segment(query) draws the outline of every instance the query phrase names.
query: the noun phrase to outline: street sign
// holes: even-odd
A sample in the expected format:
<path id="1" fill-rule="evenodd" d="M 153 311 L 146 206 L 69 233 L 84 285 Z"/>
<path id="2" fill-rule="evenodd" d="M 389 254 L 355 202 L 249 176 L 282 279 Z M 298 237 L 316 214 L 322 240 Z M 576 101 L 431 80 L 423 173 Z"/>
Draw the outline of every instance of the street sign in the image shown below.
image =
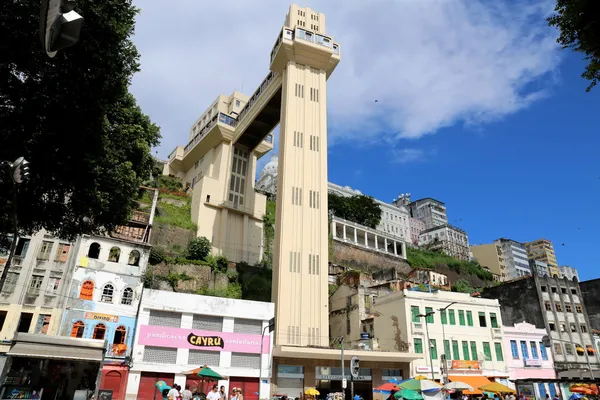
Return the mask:
<path id="1" fill-rule="evenodd" d="M 351 375 L 353 379 L 357 379 L 359 376 L 360 369 L 359 364 L 359 357 L 355 356 L 353 356 L 350 361 L 350 369 Z"/>
<path id="2" fill-rule="evenodd" d="M 345 389 L 347 388 L 347 380 L 345 377 L 342 381 L 342 388 Z"/>

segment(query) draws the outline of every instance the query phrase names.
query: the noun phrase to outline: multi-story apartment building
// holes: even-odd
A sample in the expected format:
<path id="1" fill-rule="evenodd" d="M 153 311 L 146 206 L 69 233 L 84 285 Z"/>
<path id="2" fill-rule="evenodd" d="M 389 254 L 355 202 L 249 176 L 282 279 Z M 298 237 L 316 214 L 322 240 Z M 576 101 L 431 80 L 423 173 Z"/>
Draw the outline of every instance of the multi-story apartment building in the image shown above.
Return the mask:
<path id="1" fill-rule="evenodd" d="M 412 244 L 418 247 L 420 234 L 426 229 L 425 224 L 424 222 L 417 218 L 411 217 L 410 218 L 410 223 L 409 221 L 410 231 L 410 239 Z"/>
<path id="2" fill-rule="evenodd" d="M 544 399 L 548 393 L 552 399 L 557 393 L 557 388 L 555 383 L 548 383 L 544 381 L 556 378 L 551 351 L 545 348 L 542 342 L 542 338 L 547 334 L 545 329 L 537 328 L 532 324 L 526 322 L 522 322 L 511 326 L 504 325 L 504 344 L 507 351 L 506 358 L 510 376 L 508 385 L 515 389 L 520 393 L 525 391 L 523 387 L 515 387 L 513 382 L 517 380 L 532 380 L 539 379 L 539 382 L 528 383 L 530 386 L 529 391 L 534 393 L 538 399 Z"/>
<path id="3" fill-rule="evenodd" d="M 532 273 L 536 273 L 541 276 L 549 276 L 549 271 L 548 266 L 545 262 L 538 260 L 534 260 L 530 259 L 529 262 L 530 268 L 532 272 Z"/>
<path id="4" fill-rule="evenodd" d="M 590 280 L 579 283 L 583 301 L 587 310 L 591 328 L 596 331 L 600 331 L 600 278 Z"/>
<path id="5" fill-rule="evenodd" d="M 442 291 L 425 292 L 414 290 L 405 290 L 377 299 L 373 307 L 374 321 L 374 335 L 380 348 L 390 351 L 408 347 L 422 357 L 411 364 L 411 376 L 419 375 L 432 376 L 433 367 L 433 379 L 442 380 L 446 374 L 450 381 L 457 379 L 470 384 L 476 388 L 486 383 L 488 378 L 508 378 L 502 323 L 499 302 L 495 300 L 472 297 L 468 294 Z M 432 366 L 430 358 L 434 361 Z"/>
<path id="6" fill-rule="evenodd" d="M 462 260 L 469 260 L 471 256 L 468 239 L 466 232 L 459 228 L 449 225 L 440 225 L 425 230 L 420 234 L 419 241 L 419 246 L 434 251 L 441 251 L 450 256 Z"/>
<path id="7" fill-rule="evenodd" d="M 534 241 L 525 243 L 524 245 L 528 254 L 529 259 L 542 261 L 548 265 L 549 272 L 551 276 L 560 277 L 560 272 L 554 250 L 552 242 L 549 240 L 543 238 Z"/>
<path id="8" fill-rule="evenodd" d="M 425 224 L 426 229 L 430 229 L 448 224 L 448 220 L 445 203 L 431 198 L 424 198 L 418 200 L 412 201 L 409 205 L 411 216 L 422 220 Z"/>
<path id="9" fill-rule="evenodd" d="M 241 117 L 246 115 L 261 93 L 261 89 L 269 84 L 274 78 L 271 74 L 269 79 L 265 80 L 257 92 L 250 98 L 236 91 L 230 96 L 220 95 L 191 127 L 188 143 L 183 147 L 178 146 L 169 156 L 168 162 L 164 168 L 163 173 L 181 178 L 189 188 L 192 194 L 192 220 L 198 227 L 197 236 L 204 236 L 212 242 L 214 253 L 223 255 L 233 262 L 243 261 L 252 264 L 257 263 L 262 258 L 262 219 L 265 213 L 266 197 L 254 190 L 254 178 L 256 174 L 256 161 L 273 148 L 273 137 L 270 131 L 277 125 L 272 123 L 264 137 L 252 141 L 252 146 L 235 141 L 236 129 Z"/>
<path id="10" fill-rule="evenodd" d="M 470 248 L 474 258 L 478 261 L 480 265 L 489 270 L 493 274 L 499 276 L 499 280 L 502 281 L 509 279 L 506 269 L 505 261 L 503 256 L 502 249 L 499 244 L 495 243 L 490 244 L 478 245 L 472 245 Z"/>
<path id="11" fill-rule="evenodd" d="M 590 323 L 578 282 L 546 276 L 533 275 L 512 281 L 499 286 L 485 289 L 481 295 L 486 298 L 497 299 L 500 303 L 504 322 L 508 325 L 513 325 L 524 321 L 533 324 L 537 328 L 544 329 L 552 342 L 551 349 L 558 378 L 574 378 L 590 376 L 588 361 L 594 371 L 594 376 L 599 376 L 600 360 L 596 351 L 585 351 L 594 345 Z"/>
<path id="12" fill-rule="evenodd" d="M 570 266 L 565 265 L 563 266 L 559 266 L 559 270 L 560 278 L 565 278 L 571 280 L 575 278 L 579 281 L 579 277 L 577 269 Z"/>
<path id="13" fill-rule="evenodd" d="M 527 253 L 523 244 L 514 240 L 503 238 L 501 238 L 494 241 L 495 244 L 499 245 L 502 251 L 502 254 L 506 268 L 507 279 L 509 280 L 524 276 L 531 275 L 531 271 L 528 258 Z"/>
<path id="14" fill-rule="evenodd" d="M 138 320 L 134 334 L 135 346 L 127 389 L 127 399 L 161 399 L 160 393 L 156 393 L 155 385 L 160 379 L 171 386 L 175 383 L 184 387 L 189 384 L 191 390 L 208 393 L 213 382 L 201 380 L 193 370 L 206 365 L 226 378 L 217 384 L 226 386 L 228 396 L 233 387 L 241 388 L 244 398 L 251 400 L 263 399 L 270 398 L 269 368 L 271 364 L 272 342 L 268 329 L 269 320 L 274 316 L 274 303 L 212 297 L 145 289 L 141 302 Z M 297 389 L 296 381 L 292 379 L 289 396 L 297 396 L 303 388 Z"/>

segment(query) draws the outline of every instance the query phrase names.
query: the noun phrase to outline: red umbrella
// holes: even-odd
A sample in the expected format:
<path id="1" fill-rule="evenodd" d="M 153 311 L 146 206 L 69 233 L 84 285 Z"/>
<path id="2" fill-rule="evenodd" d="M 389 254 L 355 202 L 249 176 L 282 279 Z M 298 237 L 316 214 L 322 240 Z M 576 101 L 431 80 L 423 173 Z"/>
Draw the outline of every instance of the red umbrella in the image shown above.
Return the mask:
<path id="1" fill-rule="evenodd" d="M 399 391 L 400 389 L 397 385 L 393 383 L 388 382 L 386 383 L 381 385 L 373 389 L 373 390 L 384 391 Z"/>

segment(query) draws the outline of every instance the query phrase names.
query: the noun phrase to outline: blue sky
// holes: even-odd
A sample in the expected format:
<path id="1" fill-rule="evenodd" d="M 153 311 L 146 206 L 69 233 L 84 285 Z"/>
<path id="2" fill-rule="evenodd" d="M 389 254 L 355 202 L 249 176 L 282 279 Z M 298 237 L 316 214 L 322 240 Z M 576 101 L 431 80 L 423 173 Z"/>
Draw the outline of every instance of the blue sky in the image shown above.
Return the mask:
<path id="1" fill-rule="evenodd" d="M 410 192 L 414 198 L 434 197 L 447 203 L 449 220 L 467 231 L 473 244 L 487 243 L 501 236 L 523 241 L 544 237 L 554 242 L 560 264 L 575 266 L 583 279 L 596 278 L 595 233 L 600 217 L 593 205 L 600 191 L 600 160 L 594 155 L 598 146 L 597 123 L 592 118 L 600 103 L 600 88 L 586 94 L 587 83 L 580 78 L 584 65 L 579 56 L 560 49 L 555 42 L 557 32 L 545 25 L 545 18 L 551 14 L 556 0 L 517 0 L 494 2 L 475 0 L 308 0 L 301 3 L 326 14 L 326 31 L 341 45 L 342 60 L 328 83 L 329 157 L 329 179 L 388 202 L 400 193 Z M 141 54 L 141 70 L 132 81 L 132 90 L 143 110 L 161 127 L 163 138 L 156 154 L 164 159 L 176 145 L 186 145 L 191 125 L 219 94 L 240 90 L 250 95 L 268 72 L 269 55 L 288 8 L 288 1 L 278 0 L 199 2 L 177 0 L 177 13 L 165 13 L 164 1 L 140 0 L 134 40 Z M 258 165 L 262 166 L 270 159 L 267 154 Z"/>

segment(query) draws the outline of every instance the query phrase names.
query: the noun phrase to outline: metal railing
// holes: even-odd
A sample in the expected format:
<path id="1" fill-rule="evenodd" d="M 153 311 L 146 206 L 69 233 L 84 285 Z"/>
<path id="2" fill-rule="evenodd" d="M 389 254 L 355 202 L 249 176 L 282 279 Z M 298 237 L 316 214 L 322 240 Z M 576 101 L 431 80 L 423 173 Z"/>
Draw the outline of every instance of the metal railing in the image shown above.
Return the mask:
<path id="1" fill-rule="evenodd" d="M 277 73 L 271 71 L 267 76 L 262 82 L 250 98 L 249 100 L 241 111 L 237 119 L 239 125 L 243 119 L 250 110 L 256 103 L 258 99 L 266 90 L 269 85 L 278 75 Z"/>

